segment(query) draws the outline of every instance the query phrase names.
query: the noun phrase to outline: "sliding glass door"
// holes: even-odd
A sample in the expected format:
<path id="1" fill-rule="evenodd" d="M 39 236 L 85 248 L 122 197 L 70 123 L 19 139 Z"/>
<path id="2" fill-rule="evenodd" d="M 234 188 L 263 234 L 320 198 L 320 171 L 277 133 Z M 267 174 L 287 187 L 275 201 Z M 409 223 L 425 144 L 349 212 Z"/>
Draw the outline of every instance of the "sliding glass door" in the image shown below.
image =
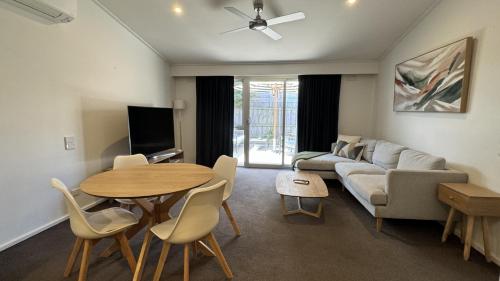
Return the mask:
<path id="1" fill-rule="evenodd" d="M 243 78 L 235 81 L 235 128 L 233 141 L 234 145 L 234 156 L 238 158 L 240 165 L 259 167 L 264 166 L 282 167 L 291 163 L 291 159 L 296 150 L 296 130 L 298 87 L 297 79 L 274 79 L 252 78 Z"/>

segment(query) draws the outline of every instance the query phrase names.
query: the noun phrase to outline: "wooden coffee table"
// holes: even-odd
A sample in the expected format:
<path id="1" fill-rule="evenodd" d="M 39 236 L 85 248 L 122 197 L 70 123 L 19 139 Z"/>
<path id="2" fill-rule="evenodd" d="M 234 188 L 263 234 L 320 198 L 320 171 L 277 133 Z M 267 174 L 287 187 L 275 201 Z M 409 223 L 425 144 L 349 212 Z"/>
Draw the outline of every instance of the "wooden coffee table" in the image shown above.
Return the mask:
<path id="1" fill-rule="evenodd" d="M 300 171 L 283 171 L 278 174 L 276 178 L 276 190 L 281 196 L 281 203 L 283 214 L 284 216 L 296 214 L 303 214 L 319 218 L 321 215 L 323 205 L 321 199 L 328 196 L 328 189 L 322 178 L 316 174 Z M 317 210 L 315 213 L 302 209 L 301 198 L 320 198 L 320 202 Z M 287 210 L 285 203 L 285 196 L 290 196 L 297 197 L 298 209 L 294 210 Z M 309 181 L 309 184 L 298 184 L 293 181 L 297 179 Z"/>

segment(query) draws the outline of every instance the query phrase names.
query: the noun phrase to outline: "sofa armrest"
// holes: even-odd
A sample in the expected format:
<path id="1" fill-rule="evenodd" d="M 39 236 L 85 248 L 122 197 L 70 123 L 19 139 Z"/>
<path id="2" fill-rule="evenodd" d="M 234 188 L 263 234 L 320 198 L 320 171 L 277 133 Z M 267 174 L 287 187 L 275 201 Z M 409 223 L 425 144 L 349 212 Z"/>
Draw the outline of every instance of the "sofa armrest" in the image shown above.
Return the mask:
<path id="1" fill-rule="evenodd" d="M 387 211 L 391 213 L 391 217 L 441 220 L 446 218 L 448 208 L 438 200 L 438 183 L 466 183 L 468 180 L 468 174 L 454 170 L 413 170 L 391 169 L 387 171 L 386 192 L 388 196 Z"/>

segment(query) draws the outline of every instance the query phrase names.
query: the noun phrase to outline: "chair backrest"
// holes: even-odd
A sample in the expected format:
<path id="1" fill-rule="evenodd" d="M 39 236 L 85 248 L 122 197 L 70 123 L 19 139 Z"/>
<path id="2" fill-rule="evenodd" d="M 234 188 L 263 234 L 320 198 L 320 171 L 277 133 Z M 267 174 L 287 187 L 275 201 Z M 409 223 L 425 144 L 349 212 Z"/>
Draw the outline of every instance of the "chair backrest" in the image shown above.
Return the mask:
<path id="1" fill-rule="evenodd" d="M 219 212 L 222 202 L 224 188 L 227 182 L 225 179 L 213 185 L 208 187 L 193 189 L 189 195 L 178 217 L 173 230 L 169 237 L 167 239 L 173 243 L 180 244 L 194 241 L 202 238 L 209 234 L 218 223 L 219 221 Z"/>
<path id="2" fill-rule="evenodd" d="M 51 186 L 63 193 L 65 202 L 68 210 L 71 228 L 74 234 L 79 237 L 84 238 L 91 239 L 95 237 L 98 233 L 88 222 L 85 216 L 86 212 L 82 211 L 80 207 L 64 183 L 56 178 L 51 178 Z"/>
<path id="3" fill-rule="evenodd" d="M 213 169 L 218 176 L 229 181 L 226 185 L 224 195 L 224 199 L 230 196 L 233 190 L 236 172 L 237 163 L 237 159 L 235 158 L 224 155 L 221 155 L 217 160 L 213 168 Z"/>
<path id="4" fill-rule="evenodd" d="M 143 154 L 135 154 L 133 155 L 117 156 L 115 157 L 113 165 L 113 169 L 120 169 L 127 168 L 135 166 L 143 165 L 147 165 L 149 164 L 146 158 Z"/>

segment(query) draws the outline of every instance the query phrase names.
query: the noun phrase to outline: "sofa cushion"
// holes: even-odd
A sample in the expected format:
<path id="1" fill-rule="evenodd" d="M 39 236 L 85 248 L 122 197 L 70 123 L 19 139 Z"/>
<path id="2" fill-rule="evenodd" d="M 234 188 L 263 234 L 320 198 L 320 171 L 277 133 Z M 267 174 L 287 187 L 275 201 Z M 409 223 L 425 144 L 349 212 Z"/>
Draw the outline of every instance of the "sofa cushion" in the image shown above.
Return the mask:
<path id="1" fill-rule="evenodd" d="M 376 165 L 364 162 L 357 162 L 353 163 L 345 162 L 343 163 L 337 163 L 335 166 L 335 170 L 342 178 L 346 178 L 350 175 L 356 174 L 385 175 L 386 170 Z"/>
<path id="2" fill-rule="evenodd" d="M 335 164 L 341 162 L 354 162 L 353 160 L 333 155 L 331 152 L 327 154 L 323 155 L 306 160 L 301 160 L 297 161 L 296 166 L 298 169 L 305 170 L 314 170 L 331 171 L 335 171 Z"/>
<path id="3" fill-rule="evenodd" d="M 370 163 L 372 163 L 373 152 L 374 152 L 377 141 L 378 140 L 372 139 L 361 139 L 360 142 L 361 143 L 365 144 L 365 147 L 363 151 L 363 159 L 369 162 Z"/>
<path id="4" fill-rule="evenodd" d="M 446 162 L 444 158 L 434 156 L 421 152 L 413 150 L 405 150 L 401 153 L 397 168 L 399 169 L 422 170 L 444 170 L 445 168 Z"/>
<path id="5" fill-rule="evenodd" d="M 386 177 L 385 175 L 373 175 L 355 174 L 348 177 L 348 181 L 351 188 L 365 200 L 373 205 L 387 205 L 387 194 L 385 193 Z"/>
<path id="6" fill-rule="evenodd" d="M 333 152 L 334 155 L 358 161 L 362 160 L 361 159 L 363 150 L 364 150 L 365 144 L 359 143 L 348 143 L 344 141 L 339 141 Z"/>
<path id="7" fill-rule="evenodd" d="M 348 143 L 358 143 L 360 141 L 361 137 L 362 136 L 355 136 L 345 135 L 339 134 L 337 138 L 337 142 L 342 141 L 344 141 Z"/>
<path id="8" fill-rule="evenodd" d="M 376 144 L 372 159 L 373 163 L 386 169 L 393 169 L 397 167 L 401 151 L 408 149 L 406 147 L 388 142 L 379 140 Z"/>

